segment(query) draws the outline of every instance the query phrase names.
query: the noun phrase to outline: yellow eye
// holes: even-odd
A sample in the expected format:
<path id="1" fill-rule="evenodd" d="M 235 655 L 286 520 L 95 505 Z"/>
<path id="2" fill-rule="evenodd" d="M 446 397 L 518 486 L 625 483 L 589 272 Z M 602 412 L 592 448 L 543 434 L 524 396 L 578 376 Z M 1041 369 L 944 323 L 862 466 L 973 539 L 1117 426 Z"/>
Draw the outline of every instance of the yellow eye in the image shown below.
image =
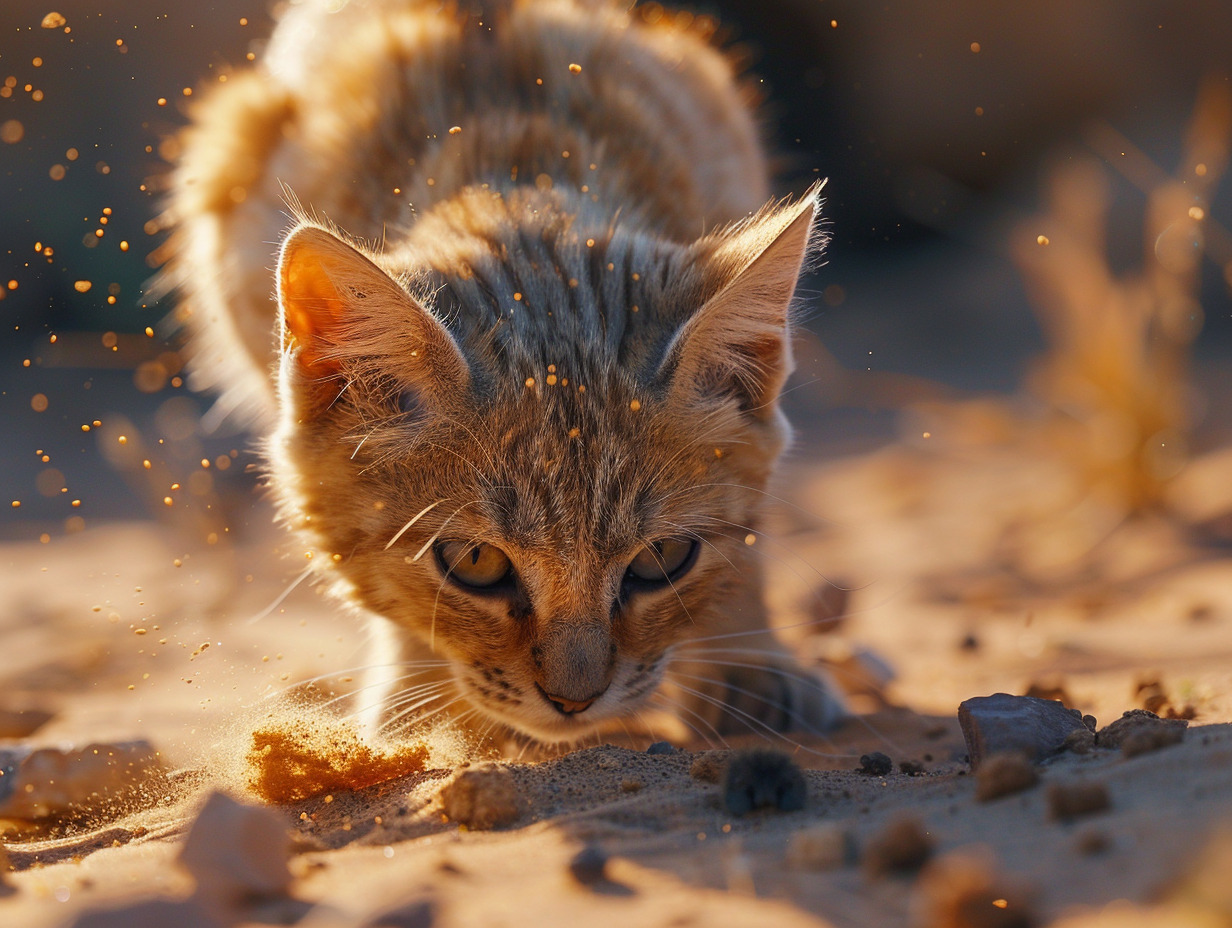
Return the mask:
<path id="1" fill-rule="evenodd" d="M 511 570 L 511 562 L 506 554 L 494 546 L 484 543 L 477 544 L 459 541 L 447 541 L 437 546 L 436 551 L 439 563 L 448 576 L 464 585 L 481 589 L 495 586 L 507 577 Z"/>
<path id="2" fill-rule="evenodd" d="M 670 538 L 654 542 L 642 549 L 629 565 L 628 572 L 631 577 L 644 581 L 661 583 L 671 580 L 684 573 L 692 566 L 697 548 L 697 539 L 680 539 Z"/>

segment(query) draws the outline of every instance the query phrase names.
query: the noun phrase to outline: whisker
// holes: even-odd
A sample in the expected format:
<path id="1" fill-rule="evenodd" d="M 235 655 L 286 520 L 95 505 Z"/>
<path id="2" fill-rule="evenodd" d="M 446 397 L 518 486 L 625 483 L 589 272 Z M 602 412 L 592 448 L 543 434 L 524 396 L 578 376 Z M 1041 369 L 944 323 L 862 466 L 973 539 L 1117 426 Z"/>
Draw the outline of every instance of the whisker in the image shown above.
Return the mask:
<path id="1" fill-rule="evenodd" d="M 777 667 L 768 667 L 764 664 L 703 658 L 704 663 L 718 667 L 728 667 L 757 670 L 762 670 L 792 680 L 810 687 L 820 692 L 829 692 L 824 683 L 818 679 Z M 755 653 L 762 653 L 781 656 L 782 652 L 777 652 L 767 649 Z M 737 649 L 727 649 L 731 653 L 745 653 Z M 690 658 L 673 658 L 668 661 L 677 660 L 687 660 Z"/>
<path id="2" fill-rule="evenodd" d="M 282 592 L 272 603 L 263 610 L 247 620 L 246 624 L 251 625 L 265 618 L 273 612 L 313 571 L 312 566 L 303 570 Z"/>
<path id="3" fill-rule="evenodd" d="M 782 713 L 788 717 L 795 723 L 800 726 L 800 730 L 810 734 L 819 735 L 823 733 L 809 725 L 807 720 L 789 706 L 758 692 L 734 685 L 729 681 L 687 673 L 682 671 L 667 671 L 675 681 L 682 679 L 687 679 L 702 683 L 708 683 L 722 686 L 725 690 L 746 696 Z M 728 707 L 738 712 L 742 711 L 734 707 Z"/>
<path id="4" fill-rule="evenodd" d="M 683 683 L 674 682 L 680 689 L 732 715 L 733 718 L 739 716 L 751 732 L 756 730 L 754 726 L 760 727 L 767 734 L 791 746 L 796 750 L 829 759 L 855 755 L 842 755 L 815 750 L 785 735 L 754 716 L 700 690 L 690 687 Z"/>
<path id="5" fill-rule="evenodd" d="M 654 695 L 659 699 L 674 713 L 679 721 L 693 731 L 710 746 L 714 745 L 709 734 L 705 734 L 699 727 L 681 716 L 682 712 L 691 716 L 707 728 L 723 747 L 728 747 L 727 742 L 722 735 L 706 718 L 686 704 L 681 700 L 671 698 L 668 694 L 660 690 Z"/>
<path id="6" fill-rule="evenodd" d="M 409 529 L 421 518 L 445 500 L 439 499 L 424 508 L 401 527 L 393 537 L 388 541 L 383 550 L 387 550 Z"/>
<path id="7" fill-rule="evenodd" d="M 413 712 L 439 699 L 448 694 L 443 687 L 442 690 L 419 700 L 408 706 L 380 725 L 379 731 L 383 732 L 394 727 Z M 434 715 L 438 714 L 464 697 L 457 695 L 447 702 L 435 708 L 425 716 L 413 720 L 421 724 Z"/>
<path id="8" fill-rule="evenodd" d="M 379 699 L 375 702 L 359 704 L 356 709 L 349 714 L 348 718 L 360 717 L 380 707 L 390 711 L 400 709 L 420 700 L 428 702 L 440 697 L 446 687 L 446 682 L 439 682 L 422 684 L 399 693 L 399 698 L 389 703 Z M 409 711 L 413 711 L 413 705 Z"/>
<path id="9" fill-rule="evenodd" d="M 441 525 L 412 558 L 412 562 L 416 562 L 420 560 L 425 552 L 434 544 L 444 530 L 458 513 L 469 506 L 477 504 L 480 500 L 473 500 L 459 506 Z"/>

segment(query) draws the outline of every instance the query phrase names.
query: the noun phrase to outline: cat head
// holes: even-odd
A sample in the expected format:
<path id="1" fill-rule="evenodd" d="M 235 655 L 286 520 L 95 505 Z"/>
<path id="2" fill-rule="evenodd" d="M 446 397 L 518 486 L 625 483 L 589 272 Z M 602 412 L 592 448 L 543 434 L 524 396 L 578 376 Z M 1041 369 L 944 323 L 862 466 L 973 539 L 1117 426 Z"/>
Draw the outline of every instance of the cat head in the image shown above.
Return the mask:
<path id="1" fill-rule="evenodd" d="M 755 535 L 765 483 L 789 433 L 777 397 L 791 369 L 790 309 L 799 274 L 816 247 L 816 193 L 690 243 L 675 243 L 592 222 L 535 192 L 522 199 L 476 191 L 421 218 L 401 243 L 376 254 L 315 223 L 302 222 L 284 239 L 278 269 L 282 346 L 279 374 L 280 423 L 270 449 L 285 516 L 307 534 L 340 590 L 449 660 L 466 700 L 487 717 L 544 740 L 570 740 L 639 707 L 658 686 L 672 646 L 713 632 L 726 610 L 741 608 L 740 588 L 759 588 Z"/>

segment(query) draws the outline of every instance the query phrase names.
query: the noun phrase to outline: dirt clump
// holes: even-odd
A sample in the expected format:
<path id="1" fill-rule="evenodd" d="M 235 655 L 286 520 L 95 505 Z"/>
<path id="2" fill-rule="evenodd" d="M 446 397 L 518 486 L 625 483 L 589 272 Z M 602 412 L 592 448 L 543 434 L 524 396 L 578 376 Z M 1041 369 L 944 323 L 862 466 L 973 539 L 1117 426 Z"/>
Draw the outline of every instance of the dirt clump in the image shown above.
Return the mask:
<path id="1" fill-rule="evenodd" d="M 1097 746 L 1104 748 L 1120 748 L 1127 758 L 1182 742 L 1188 724 L 1188 719 L 1163 719 L 1147 709 L 1133 709 L 1125 712 L 1121 717 L 1098 731 L 1095 737 Z"/>
<path id="2" fill-rule="evenodd" d="M 1049 786 L 1047 793 L 1047 802 L 1050 818 L 1063 821 L 1078 817 L 1105 811 L 1110 808 L 1110 800 L 1105 783 L 1094 781 L 1072 781 L 1064 783 L 1054 783 Z"/>
<path id="3" fill-rule="evenodd" d="M 976 773 L 976 799 L 985 802 L 1031 788 L 1038 782 L 1039 776 L 1035 766 L 1023 755 L 1012 752 L 1003 752 L 988 756 Z"/>
<path id="4" fill-rule="evenodd" d="M 908 815 L 894 819 L 867 842 L 862 857 L 862 864 L 869 874 L 879 876 L 894 873 L 909 873 L 919 870 L 932 854 L 934 843 L 923 823 L 916 817 Z"/>

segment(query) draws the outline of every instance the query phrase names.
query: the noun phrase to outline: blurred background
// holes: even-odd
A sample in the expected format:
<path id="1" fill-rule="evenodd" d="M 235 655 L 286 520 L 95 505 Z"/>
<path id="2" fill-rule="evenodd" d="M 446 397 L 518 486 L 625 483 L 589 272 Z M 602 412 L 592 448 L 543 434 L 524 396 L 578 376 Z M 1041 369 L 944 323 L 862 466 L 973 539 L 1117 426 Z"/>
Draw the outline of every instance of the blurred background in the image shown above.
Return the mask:
<path id="1" fill-rule="evenodd" d="M 1185 357 L 1184 420 L 1194 447 L 1226 443 L 1232 350 L 1232 197 L 1214 185 L 1227 153 L 1218 141 L 1232 87 L 1232 3 L 1125 0 L 912 3 L 905 0 L 726 0 L 688 6 L 721 22 L 724 41 L 763 89 L 767 129 L 778 157 L 781 192 L 800 191 L 817 176 L 828 177 L 826 210 L 832 239 L 825 266 L 807 283 L 812 299 L 789 411 L 803 423 L 797 456 L 808 459 L 868 450 L 897 437 L 902 409 L 922 400 L 1008 393 L 1017 389 L 1058 325 L 1040 310 L 1066 277 L 1063 268 L 1042 272 L 1021 249 L 1024 236 L 1041 249 L 1069 197 L 1104 215 L 1107 272 L 1132 277 L 1157 259 L 1188 280 L 1179 323 L 1162 326 Z M 106 519 L 179 519 L 203 541 L 269 518 L 253 508 L 252 439 L 238 430 L 203 434 L 197 419 L 210 402 L 184 383 L 174 333 L 162 322 L 173 304 L 149 292 L 165 230 L 159 222 L 161 183 L 194 96 L 260 53 L 275 12 L 265 0 L 178 4 L 140 0 L 6 0 L 0 7 L 0 438 L 1 539 L 50 541 Z M 1190 220 L 1161 226 L 1150 218 L 1152 194 L 1165 186 L 1182 200 Z"/>

